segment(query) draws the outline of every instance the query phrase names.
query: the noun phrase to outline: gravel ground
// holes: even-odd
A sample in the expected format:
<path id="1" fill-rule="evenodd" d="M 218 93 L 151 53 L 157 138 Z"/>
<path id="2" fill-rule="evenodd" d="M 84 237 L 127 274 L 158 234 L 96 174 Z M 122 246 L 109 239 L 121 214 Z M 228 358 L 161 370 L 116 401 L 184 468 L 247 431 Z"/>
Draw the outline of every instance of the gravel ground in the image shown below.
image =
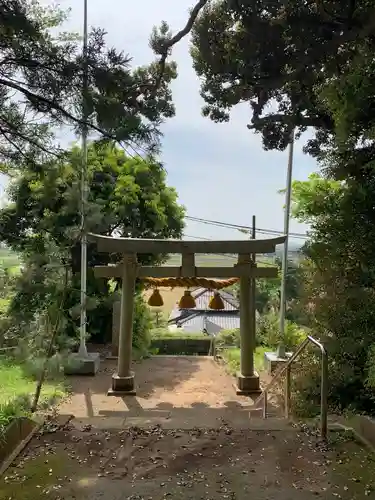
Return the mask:
<path id="1" fill-rule="evenodd" d="M 137 396 L 124 398 L 107 396 L 107 392 L 111 385 L 111 376 L 116 370 L 116 361 L 103 361 L 99 373 L 94 377 L 70 377 L 69 381 L 72 385 L 72 395 L 59 406 L 59 414 L 71 414 L 78 418 L 94 417 L 99 416 L 116 417 L 157 416 L 162 411 L 170 411 L 176 414 L 182 409 L 207 409 L 209 414 L 222 413 L 214 410 L 249 410 L 252 406 L 252 402 L 249 398 L 236 395 L 234 387 L 234 378 L 225 372 L 223 367 L 214 362 L 212 358 L 193 356 L 156 356 L 134 364 L 135 377 L 137 388 Z"/>
<path id="2" fill-rule="evenodd" d="M 257 500 L 307 500 L 315 498 L 353 500 L 375 497 L 374 462 L 367 452 L 351 441 L 338 440 L 329 447 L 320 445 L 316 437 L 297 429 L 281 432 L 259 432 L 233 429 L 226 423 L 215 429 L 164 430 L 157 426 L 149 429 L 133 428 L 120 431 L 107 431 L 84 427 L 80 429 L 70 424 L 60 428 L 52 423 L 31 442 L 30 446 L 0 483 L 0 500 L 39 500 L 46 498 L 57 500 L 67 500 L 184 499 L 244 499 L 253 498 Z"/>

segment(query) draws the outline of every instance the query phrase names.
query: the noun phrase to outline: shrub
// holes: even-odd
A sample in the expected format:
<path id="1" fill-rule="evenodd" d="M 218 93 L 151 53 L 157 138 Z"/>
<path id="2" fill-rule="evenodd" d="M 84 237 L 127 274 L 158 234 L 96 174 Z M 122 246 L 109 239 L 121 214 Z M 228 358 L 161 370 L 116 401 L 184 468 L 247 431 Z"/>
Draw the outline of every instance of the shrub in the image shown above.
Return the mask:
<path id="1" fill-rule="evenodd" d="M 224 330 L 220 331 L 218 335 L 216 337 L 215 342 L 217 347 L 240 347 L 240 330 L 238 329 L 227 329 L 229 330 Z"/>
<path id="2" fill-rule="evenodd" d="M 271 348 L 276 349 L 281 339 L 279 323 L 279 317 L 274 313 L 267 313 L 269 314 L 259 316 L 257 324 L 257 344 L 267 346 Z M 302 342 L 306 336 L 306 332 L 296 324 L 287 320 L 285 322 L 285 329 L 283 341 L 288 350 L 292 350 Z"/>
<path id="3" fill-rule="evenodd" d="M 371 390 L 375 390 L 375 344 L 372 344 L 369 349 L 368 351 L 367 358 L 367 379 L 366 384 Z"/>
<path id="4" fill-rule="evenodd" d="M 187 340 L 191 339 L 195 340 L 197 339 L 201 340 L 202 339 L 206 340 L 212 338 L 206 334 L 200 332 L 194 333 L 193 332 L 187 333 L 183 329 L 179 329 L 176 331 L 170 331 L 165 328 L 154 328 L 151 332 L 151 336 L 153 340 L 174 339 L 183 339 Z"/>
<path id="5" fill-rule="evenodd" d="M 292 375 L 291 379 L 292 385 L 292 413 L 299 418 L 312 418 L 319 414 L 320 407 L 321 387 L 321 370 L 320 357 L 315 350 L 313 345 L 304 350 L 292 366 Z"/>
<path id="6" fill-rule="evenodd" d="M 28 416 L 31 403 L 30 397 L 26 395 L 20 395 L 11 401 L 4 403 L 0 403 L 0 440 L 3 435 L 7 427 L 15 418 L 20 417 Z"/>
<path id="7" fill-rule="evenodd" d="M 222 355 L 224 360 L 226 364 L 226 367 L 228 371 L 231 375 L 235 375 L 240 369 L 240 349 L 236 348 L 228 348 L 223 351 Z"/>
<path id="8" fill-rule="evenodd" d="M 139 291 L 136 295 L 134 303 L 133 330 L 133 347 L 137 354 L 141 356 L 147 355 L 151 344 L 151 331 L 153 323 L 150 311 L 143 298 L 142 294 Z"/>

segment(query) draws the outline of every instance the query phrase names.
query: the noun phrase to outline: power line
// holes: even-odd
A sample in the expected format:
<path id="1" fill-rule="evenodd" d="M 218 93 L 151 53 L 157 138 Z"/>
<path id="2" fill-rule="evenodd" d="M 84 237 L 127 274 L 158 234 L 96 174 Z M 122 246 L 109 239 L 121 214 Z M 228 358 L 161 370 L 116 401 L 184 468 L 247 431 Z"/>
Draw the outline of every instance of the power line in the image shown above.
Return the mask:
<path id="1" fill-rule="evenodd" d="M 183 236 L 188 238 L 192 238 L 206 241 L 212 241 L 212 238 L 208 238 L 197 236 L 190 235 L 184 234 Z"/>
<path id="2" fill-rule="evenodd" d="M 253 229 L 249 226 L 241 225 L 229 223 L 213 220 L 206 219 L 190 216 L 186 216 L 186 219 L 191 221 L 219 227 L 224 227 L 230 229 L 243 230 L 250 231 Z M 256 231 L 262 234 L 280 235 L 284 235 L 283 231 L 274 230 L 272 229 L 256 228 Z M 305 233 L 289 233 L 289 235 L 295 238 L 305 239 L 309 236 Z"/>
<path id="3" fill-rule="evenodd" d="M 198 218 L 199 217 L 186 216 L 186 219 L 196 222 L 212 225 L 220 227 L 230 228 L 240 230 L 250 230 L 253 229 L 249 226 L 235 224 L 206 219 Z M 275 234 L 282 235 L 285 234 L 281 231 L 270 229 L 256 228 L 257 231 L 270 234 Z M 306 238 L 309 236 L 305 233 L 289 233 L 296 237 Z"/>
<path id="4" fill-rule="evenodd" d="M 237 261 L 238 257 L 238 256 L 232 254 L 222 253 L 216 253 L 211 255 L 220 257 L 224 257 L 235 260 Z M 206 241 L 210 241 L 214 240 L 212 238 L 208 238 L 197 236 L 189 235 L 185 234 L 182 236 Z M 271 266 L 274 265 L 268 262 L 260 261 L 261 264 L 267 266 Z"/>

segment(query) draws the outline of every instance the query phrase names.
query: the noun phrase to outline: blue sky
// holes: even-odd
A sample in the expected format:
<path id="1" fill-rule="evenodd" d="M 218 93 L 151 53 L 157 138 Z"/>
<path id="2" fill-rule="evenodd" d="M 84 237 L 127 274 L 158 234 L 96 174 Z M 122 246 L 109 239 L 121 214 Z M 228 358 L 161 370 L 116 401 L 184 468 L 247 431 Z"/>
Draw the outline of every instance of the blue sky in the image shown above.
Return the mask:
<path id="1" fill-rule="evenodd" d="M 245 126 L 251 120 L 248 106 L 241 106 L 235 109 L 229 124 L 216 124 L 201 116 L 202 101 L 199 95 L 199 82 L 193 70 L 189 53 L 189 40 L 185 39 L 173 50 L 173 58 L 178 64 L 179 77 L 173 86 L 173 96 L 176 107 L 176 116 L 163 127 L 164 136 L 162 158 L 168 173 L 168 182 L 178 190 L 180 202 L 187 207 L 188 215 L 238 224 L 250 225 L 253 213 L 257 218 L 257 227 L 283 230 L 283 196 L 277 192 L 285 186 L 286 174 L 287 152 L 267 152 L 262 150 L 260 137 L 249 131 Z M 193 6 L 195 0 L 139 0 L 131 3 L 117 0 L 88 0 L 89 10 L 89 25 L 103 27 L 107 32 L 108 43 L 132 56 L 134 65 L 146 64 L 154 58 L 148 44 L 149 36 L 154 25 L 165 19 L 175 33 L 186 23 L 188 9 Z M 185 234 L 201 237 L 214 238 L 241 238 L 241 234 L 235 231 L 193 223 L 189 223 Z M 317 168 L 314 161 L 302 153 L 302 143 L 298 143 L 295 148 L 294 179 L 304 179 Z M 60 7 L 73 9 L 66 28 L 81 32 L 83 19 L 83 0 L 59 0 Z M 307 228 L 291 220 L 291 231 L 305 232 Z M 43 0 L 43 4 L 49 4 L 49 0 Z"/>

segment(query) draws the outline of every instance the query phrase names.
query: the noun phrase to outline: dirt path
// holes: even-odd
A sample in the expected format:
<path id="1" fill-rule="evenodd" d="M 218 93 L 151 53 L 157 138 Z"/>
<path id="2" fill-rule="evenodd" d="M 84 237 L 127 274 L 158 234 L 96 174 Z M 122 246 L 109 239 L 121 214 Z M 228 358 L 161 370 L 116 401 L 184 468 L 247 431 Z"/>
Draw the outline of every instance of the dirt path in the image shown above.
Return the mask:
<path id="1" fill-rule="evenodd" d="M 296 430 L 285 432 L 259 432 L 235 430 L 225 425 L 219 429 L 205 430 L 163 430 L 158 427 L 147 429 L 132 428 L 120 431 L 105 431 L 67 427 L 34 439 L 26 452 L 0 483 L 0 499 L 5 500 L 40 500 L 47 498 L 54 500 L 116 500 L 207 499 L 306 500 L 318 498 L 352 500 L 374 499 L 374 461 L 353 442 L 336 443 L 329 450 L 319 447 L 316 439 Z"/>
<path id="2" fill-rule="evenodd" d="M 156 356 L 134 365 L 137 387 L 137 397 L 108 397 L 107 392 L 111 384 L 111 376 L 117 367 L 115 361 L 107 361 L 103 363 L 99 374 L 94 378 L 77 377 L 71 379 L 73 392 L 71 397 L 62 403 L 59 408 L 60 414 L 71 414 L 80 419 L 107 416 L 109 427 L 111 417 L 116 418 L 122 417 L 129 424 L 137 425 L 146 421 L 151 424 L 163 423 L 173 427 L 193 427 L 198 424 L 213 427 L 217 421 L 223 418 L 237 419 L 239 425 L 244 420 L 248 420 L 252 402 L 249 398 L 237 396 L 233 385 L 234 379 L 210 358 L 187 356 Z"/>

